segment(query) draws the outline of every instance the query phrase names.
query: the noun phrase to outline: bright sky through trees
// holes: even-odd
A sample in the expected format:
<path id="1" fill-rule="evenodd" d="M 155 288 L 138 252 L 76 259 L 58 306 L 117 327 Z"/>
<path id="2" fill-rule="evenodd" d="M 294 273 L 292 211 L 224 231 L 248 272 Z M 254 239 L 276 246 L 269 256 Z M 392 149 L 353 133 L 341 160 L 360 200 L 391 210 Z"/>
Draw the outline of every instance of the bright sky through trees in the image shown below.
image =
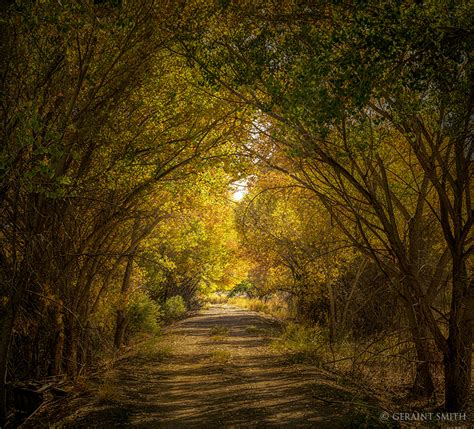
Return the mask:
<path id="1" fill-rule="evenodd" d="M 425 398 L 432 407 L 454 412 L 464 411 L 471 402 L 472 345 L 474 340 L 474 213 L 472 209 L 474 84 L 474 3 L 467 1 L 367 1 L 226 0 L 214 1 L 100 0 L 14 0 L 0 6 L 0 399 L 0 427 L 4 427 L 11 413 L 11 387 L 18 382 L 81 377 L 145 333 L 153 333 L 175 315 L 210 302 L 212 293 L 228 291 L 258 301 L 259 308 L 284 307 L 301 328 L 315 328 L 319 342 L 332 350 L 313 359 L 340 375 L 354 377 L 387 368 L 378 381 L 392 380 L 395 392 L 409 385 L 414 398 Z M 310 336 L 300 343 L 314 344 Z"/>
<path id="2" fill-rule="evenodd" d="M 245 197 L 248 192 L 247 179 L 243 179 L 235 182 L 232 184 L 231 189 L 233 191 L 232 196 L 232 200 L 236 202 L 240 202 Z"/>

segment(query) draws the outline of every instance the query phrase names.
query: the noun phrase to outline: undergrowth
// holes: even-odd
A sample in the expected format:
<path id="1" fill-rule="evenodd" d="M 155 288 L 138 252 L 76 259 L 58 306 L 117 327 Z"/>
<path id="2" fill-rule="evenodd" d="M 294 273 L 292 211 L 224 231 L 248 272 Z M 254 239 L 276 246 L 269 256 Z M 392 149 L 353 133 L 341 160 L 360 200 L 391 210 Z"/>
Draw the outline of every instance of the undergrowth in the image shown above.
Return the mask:
<path id="1" fill-rule="evenodd" d="M 227 294 L 215 293 L 214 293 L 207 295 L 205 298 L 206 303 L 211 304 L 223 304 L 227 303 L 229 298 L 228 298 Z"/>
<path id="2" fill-rule="evenodd" d="M 335 341 L 331 344 L 329 340 L 328 330 L 317 325 L 310 325 L 290 322 L 286 325 L 281 334 L 271 345 L 285 354 L 290 363 L 310 363 L 337 375 L 339 384 L 358 385 L 370 389 L 386 392 L 393 396 L 405 396 L 415 376 L 412 363 L 415 359 L 415 353 L 410 343 L 406 340 L 400 340 L 401 333 L 380 335 L 365 339 L 352 340 L 347 338 Z M 433 363 L 432 370 L 439 396 L 442 389 L 442 372 L 440 356 L 438 363 Z M 436 403 L 436 396 L 430 400 Z"/>
<path id="3" fill-rule="evenodd" d="M 228 334 L 229 333 L 229 329 L 225 327 L 215 326 L 210 330 L 210 336 L 212 341 L 223 341 Z"/>
<path id="4" fill-rule="evenodd" d="M 258 298 L 249 298 L 236 296 L 228 299 L 228 304 L 233 305 L 253 311 L 265 313 L 271 315 L 276 318 L 283 320 L 289 318 L 289 312 L 287 303 L 281 298 L 277 296 L 274 296 L 264 301 Z"/>
<path id="5" fill-rule="evenodd" d="M 295 363 L 310 362 L 314 364 L 321 365 L 326 354 L 326 338 L 322 329 L 317 326 L 308 326 L 290 322 L 285 327 L 280 337 L 275 340 L 273 344 L 276 348 L 285 352 L 288 356 L 290 362 Z"/>
<path id="6" fill-rule="evenodd" d="M 232 357 L 232 355 L 230 351 L 223 349 L 216 349 L 211 352 L 211 356 L 210 357 L 211 361 L 217 364 L 223 365 L 227 365 L 231 363 Z"/>
<path id="7" fill-rule="evenodd" d="M 402 331 L 380 333 L 366 338 L 337 337 L 333 342 L 329 342 L 329 335 L 327 327 L 322 327 L 316 324 L 288 322 L 291 317 L 288 307 L 285 301 L 277 296 L 273 296 L 265 301 L 257 298 L 251 298 L 240 296 L 235 296 L 225 300 L 229 304 L 253 311 L 265 313 L 287 322 L 284 328 L 278 336 L 278 332 L 268 335 L 260 329 L 252 326 L 246 328 L 247 332 L 255 335 L 277 337 L 271 345 L 286 355 L 289 363 L 308 363 L 337 374 L 342 384 L 356 384 L 377 390 L 381 390 L 398 397 L 406 395 L 415 376 L 413 363 L 416 359 L 415 351 L 411 342 L 406 339 L 406 333 Z M 442 382 L 441 356 L 434 356 L 432 371 L 436 387 L 436 394 L 441 398 Z M 219 296 L 218 300 L 224 300 L 223 296 Z M 435 395 L 432 401 L 437 400 Z"/>

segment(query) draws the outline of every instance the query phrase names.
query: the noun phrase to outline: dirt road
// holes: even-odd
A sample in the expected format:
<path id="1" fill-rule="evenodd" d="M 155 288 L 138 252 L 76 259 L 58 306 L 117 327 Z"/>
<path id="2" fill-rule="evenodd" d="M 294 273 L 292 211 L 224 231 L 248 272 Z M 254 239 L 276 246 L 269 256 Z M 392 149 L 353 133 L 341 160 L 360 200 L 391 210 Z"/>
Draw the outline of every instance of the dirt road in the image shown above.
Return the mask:
<path id="1" fill-rule="evenodd" d="M 356 427 L 378 427 L 378 411 L 373 408 L 373 403 L 352 387 L 343 386 L 332 376 L 313 367 L 290 364 L 286 356 L 273 348 L 271 338 L 278 329 L 278 323 L 256 313 L 224 305 L 214 306 L 172 326 L 161 340 L 144 348 L 138 355 L 122 360 L 106 376 L 101 385 L 95 392 L 69 401 L 67 406 L 60 406 L 59 417 L 50 411 L 48 424 L 58 427 L 91 428 L 135 427 L 140 428 L 215 428 L 280 427 L 343 428 Z"/>

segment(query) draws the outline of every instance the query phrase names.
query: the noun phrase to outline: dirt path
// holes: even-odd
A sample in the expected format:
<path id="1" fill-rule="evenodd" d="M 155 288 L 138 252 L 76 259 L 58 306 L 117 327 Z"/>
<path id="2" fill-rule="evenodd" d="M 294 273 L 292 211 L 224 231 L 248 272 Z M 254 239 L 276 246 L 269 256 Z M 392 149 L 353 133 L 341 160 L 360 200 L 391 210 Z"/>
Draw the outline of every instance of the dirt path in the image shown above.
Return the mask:
<path id="1" fill-rule="evenodd" d="M 353 388 L 340 386 L 333 377 L 317 369 L 288 363 L 287 358 L 272 347 L 270 338 L 278 327 L 277 323 L 256 313 L 228 306 L 214 306 L 172 326 L 158 346 L 149 346 L 136 356 L 119 362 L 95 394 L 70 401 L 66 409 L 62 406 L 60 427 L 91 428 L 125 427 L 130 426 L 139 428 L 302 427 L 325 428 L 378 427 L 378 412 L 372 408 L 371 400 L 362 396 Z M 58 422 L 51 412 L 49 424 Z"/>

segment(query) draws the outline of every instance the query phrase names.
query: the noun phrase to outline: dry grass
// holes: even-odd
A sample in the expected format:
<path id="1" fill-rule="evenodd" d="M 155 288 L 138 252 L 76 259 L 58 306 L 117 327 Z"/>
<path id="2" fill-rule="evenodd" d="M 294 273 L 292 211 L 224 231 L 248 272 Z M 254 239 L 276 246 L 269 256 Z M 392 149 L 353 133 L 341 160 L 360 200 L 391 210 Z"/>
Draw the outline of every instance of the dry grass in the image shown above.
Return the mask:
<path id="1" fill-rule="evenodd" d="M 326 341 L 324 333 L 322 329 L 316 326 L 309 326 L 293 323 L 289 323 L 283 331 L 280 337 L 273 342 L 273 346 L 280 350 L 285 351 L 290 362 L 295 363 L 309 362 L 314 364 L 321 365 L 326 355 Z"/>
<path id="2" fill-rule="evenodd" d="M 254 325 L 249 325 L 251 326 L 246 327 L 245 331 L 249 334 L 267 338 L 274 337 L 278 335 L 278 331 L 277 330 L 272 328 L 268 328 L 258 327 Z"/>
<path id="3" fill-rule="evenodd" d="M 229 331 L 229 329 L 225 327 L 219 326 L 214 326 L 210 331 L 210 335 L 213 336 L 217 335 L 220 336 L 224 336 L 228 335 Z"/>
<path id="4" fill-rule="evenodd" d="M 227 295 L 225 294 L 213 293 L 205 297 L 205 299 L 206 303 L 213 304 L 223 304 L 227 303 L 229 299 Z"/>
<path id="5" fill-rule="evenodd" d="M 215 342 L 223 341 L 227 336 L 229 333 L 229 329 L 225 327 L 214 326 L 210 331 L 210 336 L 212 341 L 217 341 Z"/>
<path id="6" fill-rule="evenodd" d="M 123 393 L 120 384 L 118 380 L 118 374 L 113 370 L 108 370 L 104 375 L 102 384 L 99 385 L 96 396 L 100 403 L 120 402 L 123 398 Z"/>
<path id="7" fill-rule="evenodd" d="M 221 349 L 216 349 L 211 352 L 211 354 L 210 358 L 212 362 L 217 364 L 224 365 L 230 364 L 232 360 L 232 355 L 230 351 L 229 350 Z"/>
<path id="8" fill-rule="evenodd" d="M 317 326 L 311 326 L 289 322 L 280 336 L 273 342 L 273 346 L 286 354 L 290 363 L 309 363 L 336 373 L 340 375 L 339 384 L 354 384 L 375 390 L 381 390 L 395 396 L 405 395 L 415 377 L 415 354 L 410 341 L 401 339 L 403 333 L 374 337 L 361 341 L 342 340 L 330 344 L 326 330 Z M 432 366 L 432 372 L 439 396 L 441 397 L 442 383 L 442 369 L 439 363 Z"/>
<path id="9" fill-rule="evenodd" d="M 142 341 L 136 344 L 126 353 L 119 359 L 110 364 L 101 377 L 102 382 L 98 386 L 96 396 L 100 403 L 117 403 L 124 400 L 123 387 L 118 372 L 114 369 L 119 361 L 128 359 L 151 360 L 157 363 L 162 361 L 172 355 L 172 348 L 170 342 L 174 339 L 170 336 L 166 337 L 155 335 L 143 337 Z"/>
<path id="10" fill-rule="evenodd" d="M 407 340 L 403 341 L 397 336 L 393 335 L 380 338 L 372 338 L 363 342 L 347 341 L 339 343 L 328 349 L 331 357 L 326 361 L 326 366 L 354 380 L 360 380 L 366 385 L 378 389 L 382 389 L 396 395 L 410 387 L 415 377 L 415 366 L 416 356 L 412 344 Z M 441 357 L 434 355 L 434 360 L 439 361 L 431 366 L 432 373 L 438 392 L 442 390 L 442 376 Z"/>
<path id="11" fill-rule="evenodd" d="M 271 315 L 276 318 L 284 320 L 289 318 L 289 312 L 287 303 L 282 299 L 276 296 L 271 298 L 266 301 L 256 298 L 235 297 L 229 298 L 228 303 L 242 308 L 258 312 L 262 312 Z"/>
<path id="12" fill-rule="evenodd" d="M 161 361 L 167 357 L 171 355 L 172 347 L 173 337 L 169 335 L 165 336 L 161 335 L 148 335 L 147 337 L 143 337 L 142 340 L 134 345 L 129 354 L 123 356 L 126 357 L 135 357 L 147 359 L 153 359 L 157 361 Z"/>

